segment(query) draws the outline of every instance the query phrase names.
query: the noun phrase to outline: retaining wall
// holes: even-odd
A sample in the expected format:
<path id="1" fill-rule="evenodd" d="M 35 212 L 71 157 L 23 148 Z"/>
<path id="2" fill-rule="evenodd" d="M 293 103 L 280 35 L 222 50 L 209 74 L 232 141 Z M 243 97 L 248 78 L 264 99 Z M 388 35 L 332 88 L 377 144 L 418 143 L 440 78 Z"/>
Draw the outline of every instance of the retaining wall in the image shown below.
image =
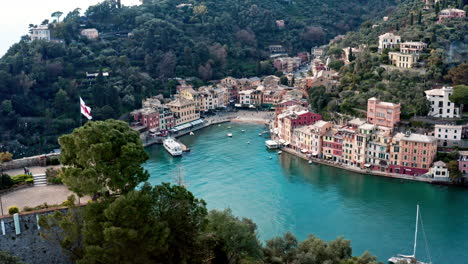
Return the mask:
<path id="1" fill-rule="evenodd" d="M 54 153 L 50 153 L 52 154 L 47 154 L 29 157 L 26 157 L 21 159 L 17 159 L 7 162 L 1 163 L 0 166 L 0 171 L 4 171 L 9 170 L 18 169 L 26 167 L 40 166 L 44 166 L 53 159 L 59 158 L 60 154 Z"/>
<path id="2" fill-rule="evenodd" d="M 43 210 L 34 212 L 30 212 L 15 216 L 9 216 L 0 218 L 0 250 L 8 252 L 13 255 L 17 256 L 23 261 L 28 264 L 67 264 L 71 263 L 67 256 L 63 253 L 59 245 L 46 240 L 40 236 L 40 228 L 38 225 L 38 220 L 41 215 L 46 215 L 52 213 L 57 210 L 68 210 L 65 208 L 57 208 L 55 209 Z"/>

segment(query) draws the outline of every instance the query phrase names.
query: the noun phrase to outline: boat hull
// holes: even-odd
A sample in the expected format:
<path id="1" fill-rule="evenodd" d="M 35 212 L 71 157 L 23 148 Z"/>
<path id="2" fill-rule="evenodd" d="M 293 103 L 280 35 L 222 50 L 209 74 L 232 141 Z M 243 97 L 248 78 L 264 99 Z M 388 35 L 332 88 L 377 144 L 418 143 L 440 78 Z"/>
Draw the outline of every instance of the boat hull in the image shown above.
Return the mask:
<path id="1" fill-rule="evenodd" d="M 182 156 L 183 152 L 181 147 L 179 143 L 172 139 L 167 139 L 163 141 L 163 145 L 166 151 L 174 157 L 177 157 Z"/>

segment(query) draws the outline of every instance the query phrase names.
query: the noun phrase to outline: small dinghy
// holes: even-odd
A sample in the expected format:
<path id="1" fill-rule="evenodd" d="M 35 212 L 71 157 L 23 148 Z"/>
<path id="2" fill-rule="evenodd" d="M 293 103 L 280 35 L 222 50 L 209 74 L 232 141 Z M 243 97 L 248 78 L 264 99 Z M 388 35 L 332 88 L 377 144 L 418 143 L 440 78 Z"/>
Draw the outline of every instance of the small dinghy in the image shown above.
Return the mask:
<path id="1" fill-rule="evenodd" d="M 227 134 L 228 137 L 232 137 L 233 135 L 230 133 Z"/>
<path id="2" fill-rule="evenodd" d="M 188 133 L 192 136 L 195 135 L 193 132 Z"/>
<path id="3" fill-rule="evenodd" d="M 282 151 L 278 151 L 278 155 L 281 155 L 282 153 Z"/>

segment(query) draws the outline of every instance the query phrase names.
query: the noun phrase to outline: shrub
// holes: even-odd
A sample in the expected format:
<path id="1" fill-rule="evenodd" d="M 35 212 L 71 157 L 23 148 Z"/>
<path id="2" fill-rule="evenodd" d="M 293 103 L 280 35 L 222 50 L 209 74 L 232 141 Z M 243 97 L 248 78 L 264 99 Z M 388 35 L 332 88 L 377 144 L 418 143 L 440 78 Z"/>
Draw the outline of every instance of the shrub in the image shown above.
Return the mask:
<path id="1" fill-rule="evenodd" d="M 8 207 L 8 212 L 11 216 L 12 215 L 19 212 L 19 210 L 17 206 L 12 206 Z"/>
<path id="2" fill-rule="evenodd" d="M 46 159 L 46 164 L 47 166 L 52 165 L 60 165 L 60 162 L 59 157 L 57 157 L 53 156 L 55 157 L 50 157 Z"/>
<path id="3" fill-rule="evenodd" d="M 11 179 L 15 185 L 16 184 L 31 183 L 33 182 L 33 176 L 31 175 L 24 174 L 21 174 L 11 177 Z"/>
<path id="4" fill-rule="evenodd" d="M 11 153 L 7 152 L 0 152 L 0 163 L 3 162 L 7 162 L 12 160 L 13 155 Z"/>
<path id="5" fill-rule="evenodd" d="M 27 211 L 26 212 L 28 211 L 32 211 L 33 209 L 33 208 L 26 206 L 24 208 L 23 206 L 23 211 Z"/>
<path id="6" fill-rule="evenodd" d="M 60 176 L 60 170 L 58 169 L 48 168 L 45 173 L 47 178 L 47 182 L 51 184 L 62 184 L 62 179 Z"/>
<path id="7" fill-rule="evenodd" d="M 9 188 L 14 185 L 14 184 L 10 176 L 6 174 L 1 174 L 0 177 L 0 190 Z"/>
<path id="8" fill-rule="evenodd" d="M 74 206 L 76 199 L 74 195 L 73 194 L 69 196 L 68 196 L 66 201 L 65 201 L 61 204 L 64 206 L 70 207 Z"/>

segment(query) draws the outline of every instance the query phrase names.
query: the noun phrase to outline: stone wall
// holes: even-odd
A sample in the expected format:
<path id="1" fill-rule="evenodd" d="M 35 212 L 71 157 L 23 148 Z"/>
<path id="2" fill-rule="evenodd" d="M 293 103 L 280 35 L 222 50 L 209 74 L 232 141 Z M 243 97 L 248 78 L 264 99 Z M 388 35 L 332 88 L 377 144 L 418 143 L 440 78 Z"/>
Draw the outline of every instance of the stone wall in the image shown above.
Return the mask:
<path id="1" fill-rule="evenodd" d="M 14 217 L 11 216 L 0 218 L 0 250 L 8 252 L 13 255 L 17 256 L 23 261 L 28 264 L 66 264 L 71 263 L 67 256 L 62 251 L 60 245 L 47 241 L 40 236 L 40 228 L 37 223 L 39 216 L 49 214 L 56 210 L 66 210 L 66 208 L 59 208 L 26 213 L 18 215 L 19 230 L 16 229 Z"/>
<path id="2" fill-rule="evenodd" d="M 13 161 L 5 162 L 0 164 L 0 171 L 4 171 L 9 170 L 18 169 L 26 167 L 41 166 L 46 166 L 51 160 L 59 158 L 59 154 L 55 153 L 50 153 L 52 154 L 47 154 L 35 156 L 12 160 Z"/>

